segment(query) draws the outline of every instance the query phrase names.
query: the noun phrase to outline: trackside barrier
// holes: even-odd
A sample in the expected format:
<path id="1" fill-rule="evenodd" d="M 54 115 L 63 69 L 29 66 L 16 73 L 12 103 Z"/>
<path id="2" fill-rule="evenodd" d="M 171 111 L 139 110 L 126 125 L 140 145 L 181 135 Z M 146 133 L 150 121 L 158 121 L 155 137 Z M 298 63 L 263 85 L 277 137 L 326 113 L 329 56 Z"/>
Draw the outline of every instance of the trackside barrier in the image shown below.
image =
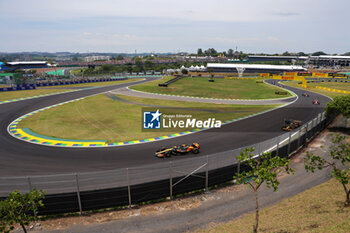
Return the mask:
<path id="1" fill-rule="evenodd" d="M 13 91 L 28 90 L 32 90 L 36 89 L 36 85 L 32 84 L 20 84 L 20 85 L 5 87 L 0 87 L 0 92 Z"/>
<path id="2" fill-rule="evenodd" d="M 200 190 L 206 190 L 210 187 L 231 181 L 236 173 L 248 170 L 247 166 L 238 162 L 236 158 L 246 148 L 254 147 L 257 157 L 266 151 L 281 157 L 287 157 L 304 145 L 328 125 L 329 120 L 325 118 L 325 113 L 320 113 L 318 116 L 295 130 L 253 145 L 205 156 L 190 158 L 169 162 L 162 160 L 158 163 L 139 167 L 128 168 L 97 172 L 23 177 L 0 177 L 0 199 L 5 198 L 11 191 L 16 190 L 27 192 L 35 188 L 46 191 L 44 202 L 45 207 L 40 210 L 40 215 L 73 212 L 81 212 L 89 210 L 122 206 L 128 206 L 168 197 L 172 198 L 177 195 Z"/>
<path id="3" fill-rule="evenodd" d="M 349 94 L 350 94 L 350 91 L 341 90 L 337 89 L 329 88 L 320 86 L 316 86 L 317 89 L 327 90 L 327 91 L 340 93 Z"/>
<path id="4" fill-rule="evenodd" d="M 105 82 L 112 81 L 125 80 L 128 78 L 126 77 L 122 77 L 118 78 L 109 78 L 91 79 L 75 81 L 67 81 L 49 82 L 39 82 L 35 85 L 39 87 L 52 86 L 68 85 L 75 84 L 91 83 L 100 82 Z"/>
<path id="5" fill-rule="evenodd" d="M 172 83 L 176 82 L 185 77 L 181 76 L 176 76 L 176 77 L 169 80 L 163 83 L 159 83 L 158 86 L 165 87 L 166 87 Z"/>

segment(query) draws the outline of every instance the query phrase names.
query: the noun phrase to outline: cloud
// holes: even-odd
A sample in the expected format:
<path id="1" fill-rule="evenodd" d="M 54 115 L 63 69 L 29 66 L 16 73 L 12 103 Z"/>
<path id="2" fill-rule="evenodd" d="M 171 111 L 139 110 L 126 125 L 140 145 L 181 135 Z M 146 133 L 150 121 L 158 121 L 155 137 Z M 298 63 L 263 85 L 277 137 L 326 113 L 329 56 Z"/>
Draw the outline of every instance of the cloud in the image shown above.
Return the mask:
<path id="1" fill-rule="evenodd" d="M 300 13 L 296 12 L 280 12 L 276 13 L 271 13 L 274 15 L 284 17 L 297 16 L 301 15 Z"/>
<path id="2" fill-rule="evenodd" d="M 165 52 L 172 51 L 195 51 L 200 47 L 204 48 L 213 47 L 217 49 L 226 49 L 238 46 L 241 51 L 252 52 L 260 51 L 264 52 L 325 50 L 339 52 L 344 52 L 350 38 L 350 30 L 344 30 L 347 20 L 347 15 L 350 8 L 350 1 L 346 0 L 318 0 L 316 5 L 313 0 L 251 0 L 247 1 L 237 0 L 181 0 L 174 1 L 164 0 L 83 0 L 62 0 L 58 1 L 40 0 L 25 1 L 21 0 L 0 0 L 0 17 L 3 32 L 0 38 L 0 51 L 27 51 L 34 50 L 83 52 L 90 51 L 112 52 L 153 51 Z M 342 33 L 324 34 L 324 28 L 331 28 Z"/>
<path id="3" fill-rule="evenodd" d="M 127 1 L 123 0 L 100 0 L 96 2 L 95 0 L 76 1 L 66 0 L 55 1 L 39 0 L 24 1 L 20 0 L 7 1 L 3 6 L 6 11 L 2 12 L 2 18 L 9 18 L 20 20 L 51 21 L 70 19 L 78 19 L 84 17 L 142 17 L 165 18 L 198 21 L 206 21 L 227 22 L 260 21 L 270 19 L 271 15 L 267 13 L 272 4 L 276 9 L 281 4 L 277 3 L 273 0 L 261 0 L 239 1 L 220 0 L 214 3 L 209 0 L 180 0 L 176 1 L 156 0 L 131 0 Z M 287 1 L 286 6 L 291 5 Z"/>

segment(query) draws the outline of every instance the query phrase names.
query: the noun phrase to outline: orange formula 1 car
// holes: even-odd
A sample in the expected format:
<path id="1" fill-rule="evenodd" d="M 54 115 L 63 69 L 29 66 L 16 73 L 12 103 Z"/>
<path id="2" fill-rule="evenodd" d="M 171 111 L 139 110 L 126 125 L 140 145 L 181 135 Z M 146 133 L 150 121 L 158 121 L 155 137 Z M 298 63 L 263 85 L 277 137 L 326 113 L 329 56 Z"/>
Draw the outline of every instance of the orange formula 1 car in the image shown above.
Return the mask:
<path id="1" fill-rule="evenodd" d="M 194 154 L 198 154 L 199 152 L 200 147 L 198 143 L 193 143 L 190 145 L 183 144 L 179 146 L 175 146 L 171 148 L 162 148 L 156 151 L 155 156 L 159 158 L 171 157 L 173 155 L 181 155 L 186 154 L 191 152 Z"/>
<path id="2" fill-rule="evenodd" d="M 301 126 L 302 125 L 302 121 L 297 120 L 293 120 L 291 119 L 289 120 L 285 120 L 285 124 L 282 128 L 282 130 L 287 131 L 291 131 Z"/>

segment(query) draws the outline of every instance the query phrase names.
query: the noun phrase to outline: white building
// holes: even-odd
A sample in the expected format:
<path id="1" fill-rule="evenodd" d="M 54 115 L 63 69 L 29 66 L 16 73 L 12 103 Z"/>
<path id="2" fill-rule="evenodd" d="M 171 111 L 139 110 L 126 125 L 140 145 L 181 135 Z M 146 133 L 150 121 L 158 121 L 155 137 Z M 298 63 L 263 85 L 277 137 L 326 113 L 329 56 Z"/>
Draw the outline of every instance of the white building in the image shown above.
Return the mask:
<path id="1" fill-rule="evenodd" d="M 89 57 L 84 57 L 84 61 L 86 62 L 101 61 L 110 60 L 111 58 L 111 56 L 87 56 Z"/>

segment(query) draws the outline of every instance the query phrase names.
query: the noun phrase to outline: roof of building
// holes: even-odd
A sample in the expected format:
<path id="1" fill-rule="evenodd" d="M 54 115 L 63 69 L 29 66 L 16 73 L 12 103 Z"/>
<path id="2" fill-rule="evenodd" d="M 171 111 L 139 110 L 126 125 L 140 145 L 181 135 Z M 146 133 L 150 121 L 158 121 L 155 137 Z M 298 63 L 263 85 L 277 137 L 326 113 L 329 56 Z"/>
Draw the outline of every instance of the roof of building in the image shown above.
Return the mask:
<path id="1" fill-rule="evenodd" d="M 236 64 L 218 63 L 208 63 L 207 66 L 207 68 L 238 68 L 253 69 L 257 69 L 276 70 L 287 70 L 306 69 L 301 66 L 283 65 L 274 65 L 256 64 Z"/>
<path id="2" fill-rule="evenodd" d="M 289 59 L 287 58 L 291 59 L 295 59 L 299 57 L 297 56 L 279 56 L 263 55 L 248 55 L 248 57 L 259 58 L 282 58 Z"/>
<path id="3" fill-rule="evenodd" d="M 312 56 L 314 59 L 314 57 L 317 58 L 317 57 L 327 59 L 350 59 L 350 56 L 337 56 L 325 55 L 321 55 L 319 56 Z"/>
<path id="4" fill-rule="evenodd" d="M 17 62 L 8 62 L 5 64 L 14 65 L 27 65 L 25 64 L 32 65 L 44 65 L 48 63 L 47 61 L 21 61 Z"/>

